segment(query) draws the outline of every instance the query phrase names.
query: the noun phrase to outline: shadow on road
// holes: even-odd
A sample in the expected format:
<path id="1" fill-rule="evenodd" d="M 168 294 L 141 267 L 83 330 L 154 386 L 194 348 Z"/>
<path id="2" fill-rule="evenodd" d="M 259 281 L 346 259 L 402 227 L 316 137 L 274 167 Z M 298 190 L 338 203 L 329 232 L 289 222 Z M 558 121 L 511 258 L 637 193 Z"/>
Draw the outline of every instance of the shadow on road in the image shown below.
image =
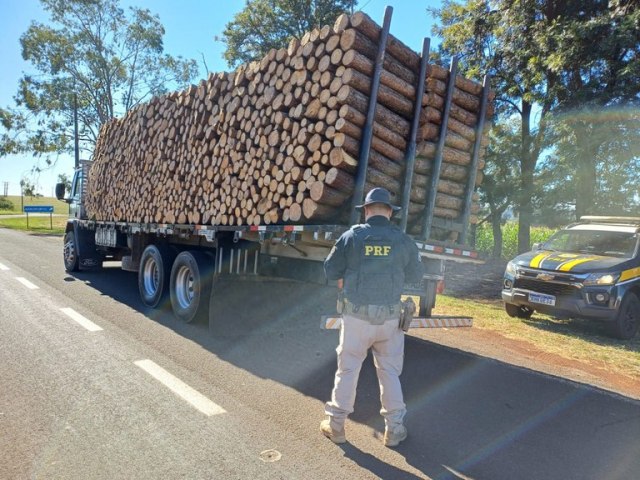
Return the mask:
<path id="1" fill-rule="evenodd" d="M 636 478 L 640 468 L 640 403 L 577 384 L 554 378 L 412 337 L 407 337 L 404 370 L 402 378 L 408 410 L 409 439 L 396 449 L 409 464 L 433 479 L 475 478 L 480 479 L 566 479 Z M 216 318 L 210 333 L 207 325 L 188 325 L 177 322 L 170 313 L 154 311 L 143 307 L 138 297 L 136 276 L 114 268 L 106 268 L 101 274 L 79 273 L 75 277 L 90 284 L 102 293 L 144 314 L 212 352 L 220 358 L 260 377 L 273 380 L 323 402 L 328 398 L 333 383 L 337 332 L 319 330 L 320 315 L 335 310 L 335 290 L 329 287 L 284 281 L 235 280 L 218 284 L 213 302 Z M 375 370 L 369 357 L 361 372 L 353 421 L 368 425 L 379 432 L 383 429 Z M 412 478 L 405 472 L 348 443 L 343 449 L 345 455 L 381 479 Z"/>

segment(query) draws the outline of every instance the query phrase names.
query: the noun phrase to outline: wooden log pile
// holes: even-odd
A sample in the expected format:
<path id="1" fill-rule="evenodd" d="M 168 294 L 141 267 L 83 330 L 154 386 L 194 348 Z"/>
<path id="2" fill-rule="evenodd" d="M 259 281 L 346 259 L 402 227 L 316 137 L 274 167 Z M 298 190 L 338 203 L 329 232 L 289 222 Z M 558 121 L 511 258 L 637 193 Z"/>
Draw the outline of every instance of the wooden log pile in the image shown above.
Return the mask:
<path id="1" fill-rule="evenodd" d="M 89 216 L 98 220 L 182 224 L 233 225 L 342 223 L 348 218 L 359 154 L 381 27 L 360 11 L 352 16 L 340 16 L 333 27 L 326 26 L 291 41 L 287 49 L 273 50 L 260 61 L 244 65 L 232 72 L 214 74 L 186 90 L 157 97 L 104 126 L 96 145 L 86 206 Z M 434 216 L 456 220 L 461 215 L 480 108 L 481 84 L 457 76 L 447 133 L 440 130 L 449 70 L 430 64 L 422 99 L 417 158 L 411 189 L 410 220 L 419 224 L 428 194 L 434 155 L 439 137 L 444 134 L 446 142 Z M 398 200 L 402 194 L 407 146 L 419 73 L 420 56 L 390 34 L 383 67 L 365 187 L 385 186 Z M 483 176 L 478 171 L 477 185 Z"/>

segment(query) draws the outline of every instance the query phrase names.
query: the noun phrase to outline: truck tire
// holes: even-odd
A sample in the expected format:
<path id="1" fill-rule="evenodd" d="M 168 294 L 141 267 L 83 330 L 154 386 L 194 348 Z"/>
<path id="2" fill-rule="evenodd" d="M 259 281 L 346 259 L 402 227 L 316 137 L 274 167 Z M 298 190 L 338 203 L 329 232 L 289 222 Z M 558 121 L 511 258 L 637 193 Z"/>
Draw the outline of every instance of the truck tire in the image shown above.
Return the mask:
<path id="1" fill-rule="evenodd" d="M 63 259 L 65 270 L 70 273 L 79 271 L 79 260 L 78 251 L 76 243 L 75 233 L 72 231 L 70 231 L 65 234 L 63 245 Z"/>
<path id="2" fill-rule="evenodd" d="M 505 310 L 507 314 L 511 317 L 525 319 L 529 319 L 533 314 L 534 310 L 524 306 L 520 306 L 512 304 L 505 303 Z"/>
<path id="3" fill-rule="evenodd" d="M 426 285 L 426 291 L 424 296 L 420 296 L 419 315 L 421 317 L 431 317 L 432 313 L 432 309 L 435 307 L 436 299 L 437 282 L 433 281 L 427 280 Z"/>
<path id="4" fill-rule="evenodd" d="M 633 338 L 636 334 L 640 326 L 640 301 L 635 293 L 631 292 L 627 292 L 624 296 L 615 319 L 609 325 L 611 334 L 619 339 L 626 340 Z"/>
<path id="5" fill-rule="evenodd" d="M 140 297 L 143 303 L 148 307 L 155 308 L 164 300 L 168 297 L 169 285 L 172 264 L 174 257 L 170 249 L 161 247 L 151 244 L 146 247 L 141 256 L 138 274 L 138 282 Z"/>
<path id="6" fill-rule="evenodd" d="M 170 295 L 172 308 L 176 317 L 188 323 L 208 320 L 209 308 L 214 271 L 215 261 L 211 255 L 196 251 L 183 251 L 174 259 L 170 277 Z"/>

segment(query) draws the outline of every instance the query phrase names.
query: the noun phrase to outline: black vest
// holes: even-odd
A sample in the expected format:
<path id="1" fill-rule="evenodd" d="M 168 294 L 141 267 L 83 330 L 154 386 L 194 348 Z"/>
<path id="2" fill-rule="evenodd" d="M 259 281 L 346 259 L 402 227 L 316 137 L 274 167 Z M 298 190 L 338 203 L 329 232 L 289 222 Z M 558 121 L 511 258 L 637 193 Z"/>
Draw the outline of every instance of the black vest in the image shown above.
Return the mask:
<path id="1" fill-rule="evenodd" d="M 382 226 L 361 225 L 353 227 L 354 243 L 353 255 L 357 257 L 353 259 L 355 268 L 348 270 L 345 275 L 345 293 L 348 300 L 357 305 L 390 305 L 398 303 L 404 286 L 404 269 L 406 256 L 404 251 L 403 234 L 396 226 Z"/>

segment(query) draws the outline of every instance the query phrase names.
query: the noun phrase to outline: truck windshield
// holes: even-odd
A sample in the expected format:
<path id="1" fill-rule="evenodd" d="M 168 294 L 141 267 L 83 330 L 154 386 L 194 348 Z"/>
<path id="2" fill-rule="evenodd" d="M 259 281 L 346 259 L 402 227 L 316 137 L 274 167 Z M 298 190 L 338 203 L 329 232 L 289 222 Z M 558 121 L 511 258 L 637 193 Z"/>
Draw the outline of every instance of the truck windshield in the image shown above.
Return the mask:
<path id="1" fill-rule="evenodd" d="M 638 241 L 638 234 L 631 232 L 608 231 L 592 230 L 562 230 L 551 237 L 544 245 L 545 249 L 564 252 L 577 253 L 585 253 L 597 255 L 631 258 L 635 254 Z"/>

